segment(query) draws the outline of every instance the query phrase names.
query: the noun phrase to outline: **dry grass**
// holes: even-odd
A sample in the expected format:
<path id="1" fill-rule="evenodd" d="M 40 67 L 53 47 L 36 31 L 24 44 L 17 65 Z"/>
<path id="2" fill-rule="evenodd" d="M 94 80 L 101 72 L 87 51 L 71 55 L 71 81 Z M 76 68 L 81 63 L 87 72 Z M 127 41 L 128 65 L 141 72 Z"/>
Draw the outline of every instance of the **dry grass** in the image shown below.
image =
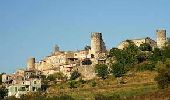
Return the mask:
<path id="1" fill-rule="evenodd" d="M 133 74 L 126 76 L 123 77 L 123 80 L 126 81 L 126 84 L 118 84 L 116 78 L 115 78 L 111 76 L 107 79 L 104 80 L 100 79 L 96 79 L 89 81 L 88 80 L 85 84 L 77 83 L 77 88 L 71 89 L 70 90 L 69 85 L 68 83 L 64 83 L 53 86 L 48 90 L 50 95 L 65 94 L 71 95 L 74 98 L 78 100 L 83 100 L 81 99 L 90 100 L 94 100 L 94 96 L 97 94 L 101 94 L 108 95 L 117 94 L 121 96 L 123 98 L 131 97 L 135 95 L 135 96 L 139 95 L 143 95 L 148 93 L 157 91 L 157 87 L 155 83 L 154 78 L 157 74 L 156 72 L 146 71 L 145 72 L 141 72 Z M 92 82 L 94 81 L 97 83 L 95 87 L 92 87 Z"/>

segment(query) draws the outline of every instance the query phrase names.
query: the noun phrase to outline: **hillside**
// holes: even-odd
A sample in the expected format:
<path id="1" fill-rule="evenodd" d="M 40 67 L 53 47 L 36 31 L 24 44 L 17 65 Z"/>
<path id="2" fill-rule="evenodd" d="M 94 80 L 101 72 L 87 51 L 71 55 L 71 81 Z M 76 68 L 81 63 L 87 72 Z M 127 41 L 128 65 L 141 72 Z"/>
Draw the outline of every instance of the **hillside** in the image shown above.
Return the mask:
<path id="1" fill-rule="evenodd" d="M 157 73 L 153 71 L 145 71 L 143 72 L 139 72 L 132 75 L 123 76 L 124 84 L 119 84 L 117 83 L 117 79 L 111 76 L 107 79 L 103 80 L 101 79 L 97 79 L 89 81 L 83 83 L 79 81 L 77 82 L 76 86 L 77 87 L 72 89 L 69 87 L 69 83 L 61 83 L 53 86 L 48 89 L 48 95 L 52 96 L 53 95 L 58 95 L 65 94 L 69 95 L 75 99 L 78 100 L 82 99 L 89 100 L 94 100 L 96 95 L 103 94 L 101 95 L 109 96 L 116 95 L 120 96 L 121 99 L 125 99 L 132 96 L 137 95 L 143 95 L 148 93 L 157 91 L 158 90 L 156 84 L 154 80 L 153 80 Z M 94 80 L 96 85 L 94 86 L 93 87 L 94 82 Z"/>

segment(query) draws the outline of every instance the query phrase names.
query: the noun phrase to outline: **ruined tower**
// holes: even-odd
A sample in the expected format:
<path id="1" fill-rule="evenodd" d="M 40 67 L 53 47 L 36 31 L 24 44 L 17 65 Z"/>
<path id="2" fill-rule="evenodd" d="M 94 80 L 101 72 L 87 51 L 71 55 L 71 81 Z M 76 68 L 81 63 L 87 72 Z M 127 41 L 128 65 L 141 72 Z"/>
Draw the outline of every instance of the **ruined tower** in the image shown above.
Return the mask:
<path id="1" fill-rule="evenodd" d="M 27 69 L 30 70 L 35 70 L 35 58 L 29 58 L 27 62 Z"/>
<path id="2" fill-rule="evenodd" d="M 106 51 L 106 47 L 104 42 L 102 38 L 102 33 L 96 32 L 92 32 L 91 35 L 91 54 L 93 54 L 95 58 L 96 57 L 101 53 L 104 53 Z"/>
<path id="3" fill-rule="evenodd" d="M 164 47 L 166 42 L 166 30 L 156 30 L 157 38 L 157 47 L 160 48 Z"/>

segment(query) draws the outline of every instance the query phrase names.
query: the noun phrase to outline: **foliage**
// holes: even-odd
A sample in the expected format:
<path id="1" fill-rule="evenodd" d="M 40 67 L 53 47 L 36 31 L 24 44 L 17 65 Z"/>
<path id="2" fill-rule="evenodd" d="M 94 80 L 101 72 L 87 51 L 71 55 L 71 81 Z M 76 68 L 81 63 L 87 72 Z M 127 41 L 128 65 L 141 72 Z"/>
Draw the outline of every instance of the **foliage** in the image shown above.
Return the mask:
<path id="1" fill-rule="evenodd" d="M 1 87 L 0 90 L 0 99 L 4 99 L 5 96 L 7 96 L 8 91 L 5 87 Z"/>
<path id="2" fill-rule="evenodd" d="M 168 59 L 167 58 L 166 62 L 162 63 L 164 62 L 158 62 L 156 66 L 156 68 L 158 72 L 158 76 L 156 77 L 155 78 L 156 82 L 157 80 L 158 87 L 162 89 L 167 88 L 170 83 L 170 61 L 169 63 L 170 60 Z"/>
<path id="3" fill-rule="evenodd" d="M 156 48 L 152 51 L 152 55 L 149 57 L 149 61 L 157 63 L 159 61 L 165 61 L 165 56 L 163 54 L 163 50 L 159 49 L 160 48 Z"/>
<path id="4" fill-rule="evenodd" d="M 91 83 L 92 87 L 95 87 L 97 83 L 94 81 L 92 81 L 92 85 Z"/>
<path id="5" fill-rule="evenodd" d="M 79 81 L 81 84 L 85 84 L 87 82 L 81 78 L 80 77 Z"/>
<path id="6" fill-rule="evenodd" d="M 163 55 L 167 58 L 170 58 L 170 37 L 166 43 L 166 46 L 164 47 L 162 53 L 163 51 Z"/>
<path id="7" fill-rule="evenodd" d="M 101 79 L 106 79 L 108 75 L 108 66 L 104 64 L 97 64 L 95 67 L 95 71 L 99 77 L 103 78 Z"/>
<path id="8" fill-rule="evenodd" d="M 76 88 L 76 86 L 77 82 L 73 80 L 69 82 L 69 87 L 72 88 Z"/>
<path id="9" fill-rule="evenodd" d="M 154 64 L 151 62 L 147 62 L 145 63 L 139 64 L 137 67 L 137 71 L 144 71 L 148 70 L 151 71 L 155 70 L 155 64 Z"/>
<path id="10" fill-rule="evenodd" d="M 111 67 L 113 76 L 118 77 L 120 77 L 128 71 L 126 70 L 124 65 L 122 63 L 118 62 L 111 65 Z"/>
<path id="11" fill-rule="evenodd" d="M 51 81 L 55 81 L 56 80 L 56 76 L 55 78 L 54 75 L 51 74 L 47 76 L 47 80 Z"/>
<path id="12" fill-rule="evenodd" d="M 122 66 L 131 66 L 137 63 L 138 61 L 137 56 L 139 52 L 139 50 L 137 46 L 132 42 L 129 42 L 129 45 L 125 48 L 122 50 L 116 48 L 112 48 L 109 53 L 109 56 L 116 59 L 116 61 L 122 64 L 124 65 Z"/>
<path id="13" fill-rule="evenodd" d="M 60 72 L 58 72 L 53 74 L 52 74 L 47 77 L 47 80 L 54 81 L 57 79 L 60 80 L 66 80 L 67 79 L 65 75 L 64 77 L 64 74 Z"/>
<path id="14" fill-rule="evenodd" d="M 144 43 L 140 45 L 139 49 L 142 51 L 152 51 L 152 46 L 151 48 L 150 44 L 146 43 Z"/>
<path id="15" fill-rule="evenodd" d="M 81 76 L 81 74 L 77 71 L 73 71 L 71 74 L 70 80 L 74 80 Z"/>

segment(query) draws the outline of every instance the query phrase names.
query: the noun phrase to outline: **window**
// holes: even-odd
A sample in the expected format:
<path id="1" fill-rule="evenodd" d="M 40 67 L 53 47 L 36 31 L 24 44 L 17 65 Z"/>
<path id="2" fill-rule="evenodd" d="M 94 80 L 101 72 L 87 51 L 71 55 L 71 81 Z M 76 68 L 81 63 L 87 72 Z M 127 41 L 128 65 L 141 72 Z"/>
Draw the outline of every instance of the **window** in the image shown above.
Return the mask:
<path id="1" fill-rule="evenodd" d="M 17 92 L 17 87 L 15 87 L 15 92 Z"/>
<path id="2" fill-rule="evenodd" d="M 37 84 L 36 80 L 35 82 L 34 80 L 34 84 Z"/>

